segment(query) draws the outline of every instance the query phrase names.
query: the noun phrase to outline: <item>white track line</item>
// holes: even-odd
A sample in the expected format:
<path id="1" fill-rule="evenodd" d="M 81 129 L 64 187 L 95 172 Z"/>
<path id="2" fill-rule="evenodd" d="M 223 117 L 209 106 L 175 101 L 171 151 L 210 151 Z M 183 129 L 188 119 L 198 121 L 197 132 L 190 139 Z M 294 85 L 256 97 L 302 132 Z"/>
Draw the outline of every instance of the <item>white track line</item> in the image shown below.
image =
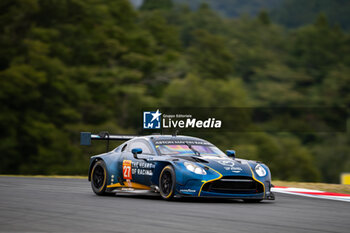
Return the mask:
<path id="1" fill-rule="evenodd" d="M 346 202 L 350 202 L 350 195 L 346 194 L 335 193 L 331 193 L 323 191 L 318 190 L 306 189 L 302 188 L 284 187 L 273 187 L 271 190 L 274 192 L 289 194 L 294 195 L 303 196 L 307 197 L 324 199 L 342 201 Z"/>

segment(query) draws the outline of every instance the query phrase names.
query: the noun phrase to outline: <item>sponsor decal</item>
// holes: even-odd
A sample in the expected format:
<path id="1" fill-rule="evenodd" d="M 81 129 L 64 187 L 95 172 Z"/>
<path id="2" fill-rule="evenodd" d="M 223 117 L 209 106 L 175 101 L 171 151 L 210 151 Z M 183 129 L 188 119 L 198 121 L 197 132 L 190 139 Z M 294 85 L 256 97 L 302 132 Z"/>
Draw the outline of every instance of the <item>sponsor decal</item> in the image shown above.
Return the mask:
<path id="1" fill-rule="evenodd" d="M 130 160 L 123 160 L 123 178 L 127 180 L 129 179 L 130 180 L 132 179 L 131 166 L 132 161 Z"/>
<path id="2" fill-rule="evenodd" d="M 180 189 L 180 192 L 192 192 L 192 193 L 196 192 L 196 190 L 190 189 Z"/>
<path id="3" fill-rule="evenodd" d="M 143 175 L 152 176 L 153 174 L 154 173 L 150 170 L 146 169 L 137 169 L 137 173 L 135 174 L 139 175 Z"/>
<path id="4" fill-rule="evenodd" d="M 155 167 L 155 165 L 151 163 L 139 162 L 132 162 L 132 166 L 131 173 L 134 175 L 143 175 L 152 176 L 153 174 L 153 170 Z"/>
<path id="5" fill-rule="evenodd" d="M 235 165 L 233 161 L 229 160 L 225 160 L 219 161 L 221 160 L 217 161 L 215 162 L 217 162 L 224 166 L 228 166 L 233 167 Z"/>
<path id="6" fill-rule="evenodd" d="M 215 161 L 217 162 L 224 166 L 224 168 L 226 171 L 230 171 L 234 173 L 240 173 L 243 169 L 240 167 L 235 167 L 235 163 L 231 160 L 217 160 L 219 161 Z"/>
<path id="7" fill-rule="evenodd" d="M 153 143 L 156 145 L 183 145 L 187 144 L 194 145 L 208 145 L 208 146 L 212 145 L 211 143 L 203 141 L 195 140 L 157 140 Z"/>
<path id="8" fill-rule="evenodd" d="M 242 171 L 242 168 L 238 167 L 224 167 L 225 170 L 230 170 L 232 171 L 230 172 L 239 173 Z"/>
<path id="9" fill-rule="evenodd" d="M 132 184 L 130 179 L 127 179 L 126 182 L 128 187 L 132 187 Z"/>

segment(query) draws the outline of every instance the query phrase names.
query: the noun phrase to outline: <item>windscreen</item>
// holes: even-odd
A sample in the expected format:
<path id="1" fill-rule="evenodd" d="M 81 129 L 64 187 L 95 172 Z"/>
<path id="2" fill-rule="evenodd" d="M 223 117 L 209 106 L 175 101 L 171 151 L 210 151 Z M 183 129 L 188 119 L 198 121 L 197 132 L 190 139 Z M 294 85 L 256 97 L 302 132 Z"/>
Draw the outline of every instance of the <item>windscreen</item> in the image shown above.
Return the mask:
<path id="1" fill-rule="evenodd" d="M 180 156 L 199 156 L 199 155 L 204 157 L 208 156 L 221 157 L 227 157 L 221 150 L 214 146 L 202 145 L 192 145 L 176 144 L 173 144 L 169 145 L 160 145 L 156 146 L 159 151 L 162 155 L 168 155 L 175 156 L 173 155 Z"/>

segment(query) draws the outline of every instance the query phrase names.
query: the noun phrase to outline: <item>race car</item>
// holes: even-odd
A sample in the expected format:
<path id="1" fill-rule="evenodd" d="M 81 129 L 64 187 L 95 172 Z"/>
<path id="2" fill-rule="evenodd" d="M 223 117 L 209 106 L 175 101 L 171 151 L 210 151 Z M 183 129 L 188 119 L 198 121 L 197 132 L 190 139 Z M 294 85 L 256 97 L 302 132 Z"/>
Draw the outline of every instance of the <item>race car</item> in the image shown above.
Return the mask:
<path id="1" fill-rule="evenodd" d="M 227 150 L 226 154 L 209 142 L 199 138 L 187 136 L 167 135 L 134 136 L 126 135 L 111 135 L 106 132 L 95 134 L 88 132 L 81 132 L 81 145 L 90 145 L 92 140 L 107 140 L 107 148 L 110 140 L 122 140 L 126 141 L 114 149 L 103 154 L 91 156 L 88 177 L 93 191 L 98 195 L 107 195 L 118 191 L 148 190 L 155 193 L 159 193 L 163 199 L 168 200 L 180 197 L 218 197 L 242 199 L 246 202 L 259 202 L 265 199 L 274 200 L 274 195 L 271 191 L 271 174 L 269 168 L 260 162 L 235 158 L 235 150 Z"/>

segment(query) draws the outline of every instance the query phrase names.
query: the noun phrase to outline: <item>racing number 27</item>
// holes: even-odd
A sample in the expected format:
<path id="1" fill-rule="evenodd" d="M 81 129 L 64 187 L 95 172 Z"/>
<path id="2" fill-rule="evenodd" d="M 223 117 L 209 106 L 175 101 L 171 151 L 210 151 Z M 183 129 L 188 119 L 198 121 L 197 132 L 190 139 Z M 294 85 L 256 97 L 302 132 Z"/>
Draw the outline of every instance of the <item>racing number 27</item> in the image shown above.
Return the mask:
<path id="1" fill-rule="evenodd" d="M 131 168 L 131 160 L 123 160 L 123 178 L 126 179 L 130 179 L 130 180 L 132 179 Z"/>

